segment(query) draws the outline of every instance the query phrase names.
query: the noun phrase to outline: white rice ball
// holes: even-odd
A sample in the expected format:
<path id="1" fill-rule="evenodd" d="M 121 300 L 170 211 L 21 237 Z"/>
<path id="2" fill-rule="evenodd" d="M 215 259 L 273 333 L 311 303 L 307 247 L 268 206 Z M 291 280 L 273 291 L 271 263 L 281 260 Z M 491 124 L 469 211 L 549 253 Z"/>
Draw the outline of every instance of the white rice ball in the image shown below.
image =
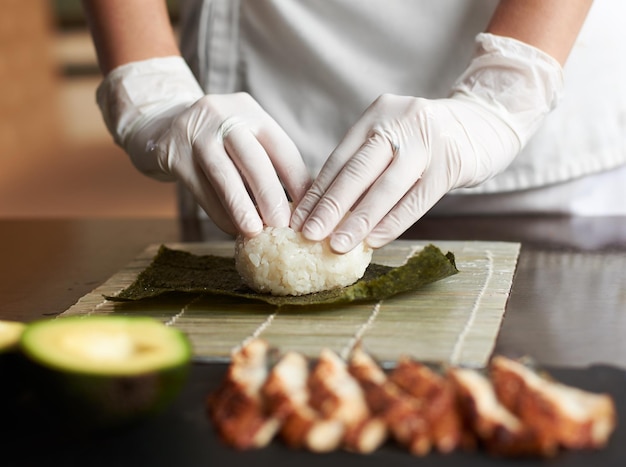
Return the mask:
<path id="1" fill-rule="evenodd" d="M 327 241 L 313 242 L 305 239 L 301 234 L 288 227 L 282 228 L 266 227 L 261 233 L 251 238 L 238 237 L 236 242 L 235 261 L 237 270 L 247 285 L 258 292 L 276 295 L 302 295 L 350 285 L 362 277 L 372 258 L 372 249 L 361 243 L 351 251 L 342 255 L 332 252 Z"/>

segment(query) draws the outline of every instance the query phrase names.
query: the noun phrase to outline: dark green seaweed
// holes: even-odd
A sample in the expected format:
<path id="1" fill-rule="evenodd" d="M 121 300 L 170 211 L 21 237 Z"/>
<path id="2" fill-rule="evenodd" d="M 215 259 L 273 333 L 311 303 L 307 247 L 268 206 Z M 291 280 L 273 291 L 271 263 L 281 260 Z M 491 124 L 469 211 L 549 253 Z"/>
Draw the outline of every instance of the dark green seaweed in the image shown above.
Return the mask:
<path id="1" fill-rule="evenodd" d="M 443 254 L 436 246 L 429 245 L 413 256 L 402 266 L 392 267 L 371 263 L 362 278 L 353 285 L 321 292 L 298 296 L 277 296 L 255 292 L 245 284 L 236 270 L 234 258 L 209 255 L 202 256 L 161 246 L 152 263 L 140 273 L 134 282 L 115 296 L 107 296 L 108 300 L 121 301 L 131 301 L 155 297 L 166 293 L 181 292 L 224 295 L 246 299 L 263 301 L 276 306 L 294 305 L 298 306 L 342 303 L 367 300 L 382 300 L 397 294 L 416 290 L 425 285 L 458 273 L 453 253 Z"/>

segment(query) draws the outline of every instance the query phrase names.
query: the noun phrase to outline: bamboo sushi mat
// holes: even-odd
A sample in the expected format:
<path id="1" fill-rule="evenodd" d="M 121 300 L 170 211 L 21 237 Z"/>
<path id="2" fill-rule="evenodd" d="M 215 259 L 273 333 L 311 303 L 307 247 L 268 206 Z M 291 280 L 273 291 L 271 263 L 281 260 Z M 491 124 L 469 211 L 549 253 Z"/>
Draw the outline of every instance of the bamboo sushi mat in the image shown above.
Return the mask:
<path id="1" fill-rule="evenodd" d="M 519 243 L 467 241 L 412 241 L 398 240 L 374 252 L 373 262 L 393 266 L 399 265 L 429 242 L 437 246 L 444 252 L 450 251 L 455 254 L 458 274 L 426 286 L 418 291 L 379 301 L 310 308 L 304 307 L 279 310 L 267 304 L 207 295 L 164 297 L 133 302 L 115 302 L 104 299 L 103 295 L 113 296 L 130 284 L 140 272 L 150 264 L 160 245 L 151 245 L 129 264 L 96 289 L 85 296 L 59 316 L 105 314 L 144 315 L 156 318 L 185 332 L 191 340 L 196 361 L 227 361 L 234 350 L 251 338 L 261 337 L 282 351 L 294 350 L 315 358 L 322 348 L 330 348 L 345 357 L 357 342 L 381 362 L 394 362 L 402 355 L 409 355 L 420 360 L 482 367 L 487 363 L 495 344 L 511 287 L 520 247 Z M 204 243 L 173 243 L 166 246 L 198 254 L 233 256 L 234 242 L 208 242 Z"/>

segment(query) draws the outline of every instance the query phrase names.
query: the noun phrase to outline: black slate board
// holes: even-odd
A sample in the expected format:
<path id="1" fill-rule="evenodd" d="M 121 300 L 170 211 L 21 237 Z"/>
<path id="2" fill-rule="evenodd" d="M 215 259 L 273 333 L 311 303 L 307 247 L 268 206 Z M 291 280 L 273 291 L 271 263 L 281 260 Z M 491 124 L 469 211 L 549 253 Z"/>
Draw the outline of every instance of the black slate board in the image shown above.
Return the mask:
<path id="1" fill-rule="evenodd" d="M 594 366 L 582 369 L 568 368 L 545 368 L 558 380 L 576 387 L 597 392 L 607 392 L 615 398 L 618 414 L 618 425 L 607 448 L 597 451 L 563 452 L 552 460 L 492 458 L 482 452 L 470 453 L 460 452 L 447 455 L 433 454 L 419 459 L 390 444 L 369 455 L 359 455 L 340 451 L 322 455 L 289 450 L 277 441 L 262 450 L 239 452 L 221 444 L 206 416 L 204 405 L 207 394 L 216 388 L 222 379 L 227 368 L 226 364 L 211 364 L 195 363 L 185 391 L 167 411 L 140 425 L 108 433 L 91 434 L 81 432 L 80 427 L 62 427 L 62 420 L 49 420 L 44 408 L 22 403 L 15 418 L 4 418 L 5 433 L 0 437 L 3 452 L 0 461 L 1 466 L 91 466 L 124 467 L 150 466 L 203 467 L 213 466 L 242 467 L 265 466 L 278 467 L 341 466 L 455 466 L 474 467 L 502 465 L 519 467 L 548 465 L 552 467 L 626 466 L 626 371 L 608 366 Z"/>

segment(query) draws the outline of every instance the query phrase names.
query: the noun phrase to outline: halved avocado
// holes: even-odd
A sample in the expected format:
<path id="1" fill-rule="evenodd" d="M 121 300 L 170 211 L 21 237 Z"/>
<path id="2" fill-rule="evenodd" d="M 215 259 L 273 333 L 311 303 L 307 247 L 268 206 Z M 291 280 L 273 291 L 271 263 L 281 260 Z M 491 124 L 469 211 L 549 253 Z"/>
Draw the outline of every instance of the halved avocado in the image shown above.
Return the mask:
<path id="1" fill-rule="evenodd" d="M 191 346 L 186 336 L 180 331 L 151 318 L 106 315 L 102 316 L 72 317 L 41 321 L 29 324 L 21 337 L 20 346 L 25 356 L 33 363 L 31 373 L 37 387 L 45 389 L 40 394 L 52 410 L 58 410 L 72 423 L 78 422 L 88 428 L 105 428 L 136 421 L 159 412 L 169 404 L 181 390 L 187 377 L 192 355 Z"/>

